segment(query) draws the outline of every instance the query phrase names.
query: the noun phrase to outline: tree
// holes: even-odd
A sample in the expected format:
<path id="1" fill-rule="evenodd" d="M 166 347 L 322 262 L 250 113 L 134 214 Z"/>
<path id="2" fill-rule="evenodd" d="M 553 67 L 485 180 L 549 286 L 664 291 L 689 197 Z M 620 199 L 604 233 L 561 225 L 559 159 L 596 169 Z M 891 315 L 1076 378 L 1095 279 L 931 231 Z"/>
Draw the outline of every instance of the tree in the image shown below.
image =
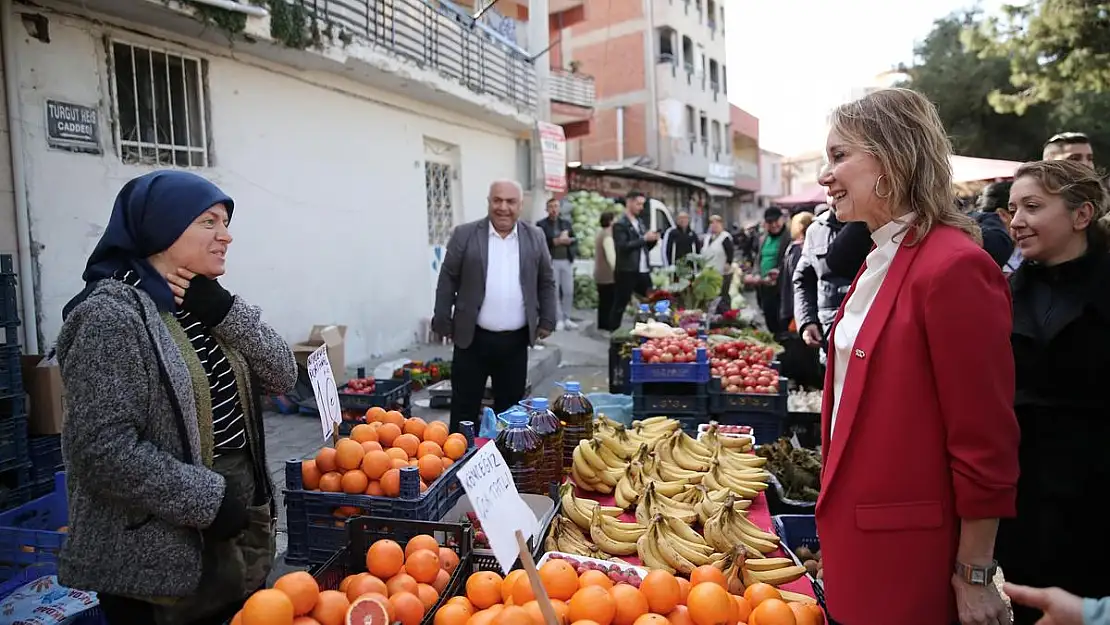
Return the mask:
<path id="1" fill-rule="evenodd" d="M 1004 5 L 1001 15 L 991 17 L 965 33 L 965 43 L 984 60 L 1006 60 L 1010 69 L 1010 81 L 1017 91 L 1009 93 L 999 88 L 991 94 L 990 102 L 997 111 L 1023 113 L 1028 107 L 1042 103 L 1056 103 L 1076 93 L 1101 94 L 1110 90 L 1110 3 L 1090 0 L 1030 0 L 1025 6 Z"/>
<path id="2" fill-rule="evenodd" d="M 917 59 L 913 67 L 907 69 L 910 79 L 907 86 L 925 95 L 935 104 L 953 143 L 955 153 L 970 156 L 1027 161 L 1039 157 L 1040 148 L 1047 135 L 1049 107 L 1044 105 L 1031 106 L 1021 115 L 999 113 L 992 107 L 989 98 L 994 92 L 1004 92 L 1010 89 L 1010 68 L 1008 60 L 989 56 L 983 58 L 965 45 L 963 32 L 977 28 L 982 19 L 981 11 L 975 9 L 956 13 L 934 21 L 934 29 L 915 49 Z"/>

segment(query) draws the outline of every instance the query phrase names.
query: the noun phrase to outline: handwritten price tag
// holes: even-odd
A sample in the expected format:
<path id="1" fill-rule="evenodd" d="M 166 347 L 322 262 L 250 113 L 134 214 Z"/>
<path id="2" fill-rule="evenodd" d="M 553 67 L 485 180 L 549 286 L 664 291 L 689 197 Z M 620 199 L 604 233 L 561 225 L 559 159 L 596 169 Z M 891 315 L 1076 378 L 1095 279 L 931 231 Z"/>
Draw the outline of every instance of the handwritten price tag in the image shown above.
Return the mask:
<path id="1" fill-rule="evenodd" d="M 520 554 L 520 550 L 515 537 L 515 531 L 520 530 L 526 538 L 535 535 L 538 523 L 534 514 L 518 493 L 509 468 L 493 442 L 483 445 L 465 465 L 459 469 L 458 476 L 488 539 L 491 548 L 505 574 L 509 572 Z"/>
<path id="2" fill-rule="evenodd" d="M 330 439 L 335 425 L 341 424 L 342 418 L 342 411 L 340 407 L 336 383 L 334 379 L 330 362 L 328 358 L 326 345 L 322 345 L 307 358 L 307 368 L 319 411 L 322 430 L 325 441 Z"/>

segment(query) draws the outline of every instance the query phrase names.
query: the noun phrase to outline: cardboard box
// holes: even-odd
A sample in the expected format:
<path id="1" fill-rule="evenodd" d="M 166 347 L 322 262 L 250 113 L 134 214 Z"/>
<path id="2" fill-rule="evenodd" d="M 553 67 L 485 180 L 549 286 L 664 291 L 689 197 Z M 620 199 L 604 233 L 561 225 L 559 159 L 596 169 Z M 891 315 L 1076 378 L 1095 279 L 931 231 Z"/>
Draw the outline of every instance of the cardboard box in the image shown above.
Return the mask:
<path id="1" fill-rule="evenodd" d="M 346 382 L 345 347 L 345 337 L 348 327 L 344 325 L 315 325 L 310 332 L 309 338 L 305 341 L 294 344 L 292 347 L 297 363 L 307 368 L 307 357 L 322 345 L 327 345 L 327 352 L 336 384 L 340 386 Z"/>
<path id="2" fill-rule="evenodd" d="M 63 386 L 59 367 L 56 362 L 47 362 L 43 355 L 25 355 L 20 358 L 24 385 L 29 400 L 28 419 L 28 433 L 33 436 L 56 435 L 62 432 L 64 413 Z"/>

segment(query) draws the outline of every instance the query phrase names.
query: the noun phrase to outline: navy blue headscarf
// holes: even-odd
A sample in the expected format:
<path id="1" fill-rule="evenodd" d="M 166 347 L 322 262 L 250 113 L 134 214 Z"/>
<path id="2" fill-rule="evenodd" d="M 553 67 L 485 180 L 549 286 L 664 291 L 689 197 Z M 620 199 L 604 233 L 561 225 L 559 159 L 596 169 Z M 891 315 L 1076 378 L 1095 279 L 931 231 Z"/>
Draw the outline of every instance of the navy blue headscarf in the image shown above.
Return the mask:
<path id="1" fill-rule="evenodd" d="M 184 171 L 166 170 L 149 173 L 129 181 L 118 193 L 106 230 L 89 258 L 82 277 L 87 286 L 84 291 L 68 303 L 63 311 L 63 317 L 87 296 L 96 282 L 113 276 L 122 270 L 133 270 L 139 275 L 141 288 L 152 298 L 160 311 L 174 311 L 176 307 L 168 282 L 149 262 L 147 258 L 170 247 L 200 215 L 216 204 L 224 204 L 230 219 L 234 206 L 233 200 L 215 185 L 200 176 Z"/>

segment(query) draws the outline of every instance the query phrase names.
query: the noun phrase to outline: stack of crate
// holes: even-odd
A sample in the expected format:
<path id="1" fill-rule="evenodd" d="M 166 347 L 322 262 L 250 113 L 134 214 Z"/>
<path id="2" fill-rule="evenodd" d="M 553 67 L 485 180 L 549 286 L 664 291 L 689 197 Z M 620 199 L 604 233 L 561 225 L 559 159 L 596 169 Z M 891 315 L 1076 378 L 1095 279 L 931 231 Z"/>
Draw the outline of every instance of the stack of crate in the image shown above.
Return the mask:
<path id="1" fill-rule="evenodd" d="M 629 372 L 633 402 L 633 416 L 638 419 L 656 416 L 666 416 L 676 419 L 688 433 L 695 434 L 698 424 L 705 422 L 708 416 L 708 384 L 710 380 L 710 366 L 706 347 L 701 347 L 697 350 L 695 362 L 683 363 L 648 363 L 643 361 L 640 348 L 633 349 Z"/>
<path id="2" fill-rule="evenodd" d="M 29 437 L 27 423 L 27 402 L 21 369 L 20 322 L 14 261 L 11 255 L 0 255 L 0 510 L 6 510 L 53 491 L 54 472 L 62 469 L 60 436 Z"/>

